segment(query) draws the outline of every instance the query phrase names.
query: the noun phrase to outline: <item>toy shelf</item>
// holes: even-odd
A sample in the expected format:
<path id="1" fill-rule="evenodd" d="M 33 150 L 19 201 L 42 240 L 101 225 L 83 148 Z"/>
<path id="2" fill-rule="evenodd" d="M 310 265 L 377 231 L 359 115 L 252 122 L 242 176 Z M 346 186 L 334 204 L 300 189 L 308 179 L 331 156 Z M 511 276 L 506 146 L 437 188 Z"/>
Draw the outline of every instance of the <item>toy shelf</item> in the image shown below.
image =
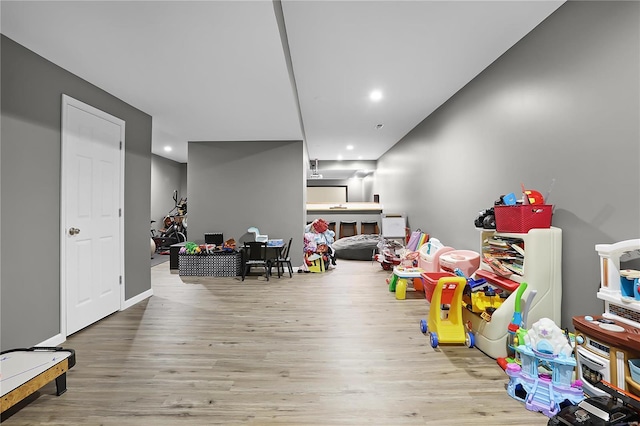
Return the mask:
<path id="1" fill-rule="evenodd" d="M 640 300 L 634 297 L 633 290 L 633 280 L 628 280 L 629 287 L 625 292 L 622 283 L 628 281 L 622 279 L 620 271 L 621 269 L 621 260 L 636 259 L 640 257 L 640 239 L 633 239 L 618 242 L 613 244 L 597 244 L 595 248 L 600 258 L 601 282 L 597 297 L 605 302 L 605 316 L 612 318 L 636 327 L 640 327 Z"/>
<path id="2" fill-rule="evenodd" d="M 506 235 L 494 233 L 483 239 L 481 252 L 485 262 L 500 275 L 507 275 L 516 274 L 522 276 L 524 273 L 524 242 L 522 238 L 507 237 Z"/>
<path id="3" fill-rule="evenodd" d="M 482 229 L 481 234 L 481 258 L 485 259 L 485 255 L 495 258 L 498 253 L 496 246 L 510 251 L 503 254 L 501 262 L 510 262 L 519 265 L 500 275 L 485 260 L 481 261 L 480 269 L 475 274 L 475 278 L 485 278 L 490 285 L 508 292 L 509 296 L 503 302 L 489 317 L 463 309 L 463 317 L 466 323 L 471 324 L 475 337 L 475 345 L 486 354 L 494 358 L 507 357 L 507 344 L 508 326 L 512 319 L 515 307 L 516 290 L 523 281 L 529 286 L 522 296 L 521 307 L 527 318 L 526 328 L 543 317 L 549 318 L 557 324 L 561 322 L 561 306 L 562 292 L 561 269 L 562 231 L 558 228 L 535 228 L 526 233 L 504 233 Z M 535 297 L 531 300 L 530 307 L 525 304 L 532 291 L 535 291 Z M 511 244 L 517 245 L 518 249 L 513 248 Z"/>

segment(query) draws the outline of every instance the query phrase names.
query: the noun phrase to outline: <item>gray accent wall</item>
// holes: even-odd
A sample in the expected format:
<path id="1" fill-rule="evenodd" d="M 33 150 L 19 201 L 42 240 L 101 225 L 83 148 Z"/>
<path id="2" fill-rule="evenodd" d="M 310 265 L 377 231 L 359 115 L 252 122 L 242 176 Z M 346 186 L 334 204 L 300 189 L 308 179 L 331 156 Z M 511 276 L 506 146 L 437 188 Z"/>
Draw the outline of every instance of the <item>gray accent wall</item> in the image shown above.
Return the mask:
<path id="1" fill-rule="evenodd" d="M 188 153 L 188 240 L 196 242 L 204 242 L 204 232 L 223 232 L 225 240 L 233 237 L 238 243 L 253 239 L 253 234 L 247 234 L 247 228 L 254 226 L 271 238 L 293 239 L 291 256 L 294 266 L 302 265 L 302 244 L 305 221 L 305 195 L 306 188 L 304 163 L 299 160 L 303 157 L 303 141 L 249 141 L 245 142 L 189 142 Z"/>
<path id="2" fill-rule="evenodd" d="M 3 35 L 1 39 L 1 142 L 0 149 L 1 215 L 4 221 L 0 223 L 1 242 L 0 333 L 2 350 L 36 345 L 60 333 L 60 253 L 61 101 L 63 93 L 126 121 L 124 219 L 125 233 L 125 269 L 126 300 L 150 290 L 149 243 L 150 170 L 151 158 L 151 117 L 28 50 Z"/>
<path id="3" fill-rule="evenodd" d="M 379 160 L 374 193 L 379 193 L 386 211 L 406 211 L 411 229 L 419 228 L 455 248 L 480 251 L 480 234 L 472 224 L 479 211 L 489 207 L 502 193 L 519 192 L 521 181 L 528 188 L 546 193 L 555 178 L 555 183 L 549 201 L 556 206 L 552 224 L 563 230 L 563 275 L 562 326 L 572 328 L 572 316 L 603 313 L 604 305 L 596 296 L 600 279 L 599 258 L 593 246 L 640 237 L 640 86 L 640 3 L 623 1 L 589 2 L 569 1 L 420 124 Z"/>

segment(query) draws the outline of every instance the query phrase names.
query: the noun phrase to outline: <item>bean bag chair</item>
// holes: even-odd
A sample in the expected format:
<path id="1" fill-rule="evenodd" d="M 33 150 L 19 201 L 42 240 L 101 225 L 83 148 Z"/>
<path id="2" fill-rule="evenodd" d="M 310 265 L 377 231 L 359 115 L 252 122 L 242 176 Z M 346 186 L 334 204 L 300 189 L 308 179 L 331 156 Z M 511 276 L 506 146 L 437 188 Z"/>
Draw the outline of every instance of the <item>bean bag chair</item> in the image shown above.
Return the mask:
<path id="1" fill-rule="evenodd" d="M 374 252 L 380 239 L 380 236 L 376 234 L 362 234 L 349 237 L 340 238 L 333 243 L 336 258 L 348 260 L 372 260 Z"/>

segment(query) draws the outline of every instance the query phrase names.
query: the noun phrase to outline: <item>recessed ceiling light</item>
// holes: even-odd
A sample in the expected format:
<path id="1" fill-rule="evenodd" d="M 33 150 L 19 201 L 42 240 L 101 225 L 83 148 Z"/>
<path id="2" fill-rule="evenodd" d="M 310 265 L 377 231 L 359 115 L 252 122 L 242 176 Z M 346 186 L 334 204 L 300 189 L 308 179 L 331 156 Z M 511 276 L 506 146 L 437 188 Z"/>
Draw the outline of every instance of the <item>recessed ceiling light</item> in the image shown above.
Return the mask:
<path id="1" fill-rule="evenodd" d="M 347 145 L 346 148 L 348 150 L 353 150 L 354 148 L 354 146 L 352 145 Z"/>
<path id="2" fill-rule="evenodd" d="M 375 129 L 379 130 L 383 128 L 384 124 L 380 123 L 381 124 L 377 124 L 375 127 Z"/>
<path id="3" fill-rule="evenodd" d="M 362 155 L 358 156 L 358 160 L 362 160 L 364 158 L 361 156 Z"/>
<path id="4" fill-rule="evenodd" d="M 337 160 L 342 160 L 343 158 L 341 154 L 340 153 L 337 157 Z"/>
<path id="5" fill-rule="evenodd" d="M 376 102 L 381 100 L 382 98 L 382 92 L 379 90 L 375 90 L 371 92 L 369 96 L 371 101 L 372 101 Z"/>
<path id="6" fill-rule="evenodd" d="M 165 152 L 170 152 L 172 151 L 172 147 L 170 146 L 165 146 L 164 149 Z"/>

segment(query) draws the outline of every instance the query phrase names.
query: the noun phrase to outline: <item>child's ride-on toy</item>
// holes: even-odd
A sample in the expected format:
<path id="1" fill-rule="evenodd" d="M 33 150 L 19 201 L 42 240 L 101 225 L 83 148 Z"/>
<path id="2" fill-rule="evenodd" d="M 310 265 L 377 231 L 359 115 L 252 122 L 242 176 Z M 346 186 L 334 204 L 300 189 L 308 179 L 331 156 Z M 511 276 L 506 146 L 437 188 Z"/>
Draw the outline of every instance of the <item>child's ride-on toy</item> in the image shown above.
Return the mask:
<path id="1" fill-rule="evenodd" d="M 421 319 L 421 332 L 429 334 L 431 346 L 435 348 L 440 344 L 464 344 L 471 349 L 474 345 L 474 335 L 470 332 L 466 331 L 462 316 L 462 295 L 467 282 L 464 277 L 443 277 L 438 280 L 431 299 L 431 303 L 428 320 Z M 441 305 L 442 299 L 442 294 L 445 289 L 452 292 L 451 303 L 448 310 L 443 310 Z"/>

